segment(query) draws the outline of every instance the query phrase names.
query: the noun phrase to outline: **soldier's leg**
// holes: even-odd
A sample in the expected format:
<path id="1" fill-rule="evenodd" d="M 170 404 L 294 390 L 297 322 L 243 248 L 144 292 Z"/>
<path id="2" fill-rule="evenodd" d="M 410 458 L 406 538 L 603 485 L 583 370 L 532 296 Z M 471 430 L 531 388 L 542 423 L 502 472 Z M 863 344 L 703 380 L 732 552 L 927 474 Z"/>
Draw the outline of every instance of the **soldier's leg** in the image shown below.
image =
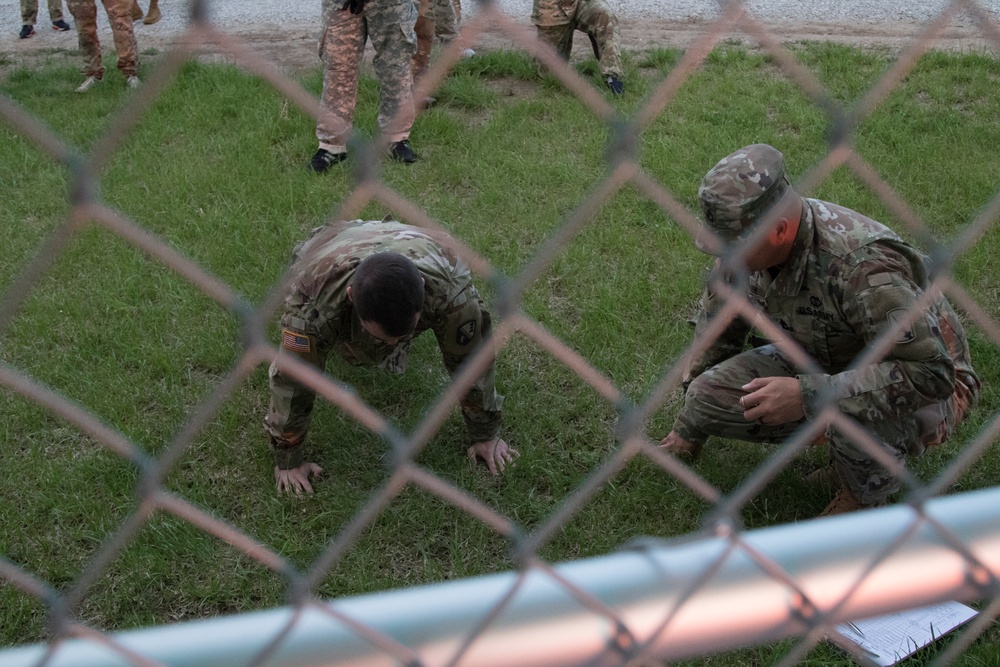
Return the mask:
<path id="1" fill-rule="evenodd" d="M 978 388 L 975 383 L 967 384 L 958 376 L 955 385 L 955 390 L 949 399 L 929 405 L 917 411 L 916 415 L 921 428 L 919 439 L 912 444 L 908 451 L 910 455 L 921 455 L 927 447 L 939 445 L 948 440 L 976 402 Z"/>
<path id="2" fill-rule="evenodd" d="M 454 40 L 458 33 L 458 24 L 455 9 L 451 0 L 433 0 L 433 7 L 435 27 L 435 35 L 442 43 L 447 44 Z"/>
<path id="3" fill-rule="evenodd" d="M 617 17 L 603 0 L 583 0 L 577 10 L 575 27 L 591 36 L 599 52 L 598 63 L 601 74 L 606 77 L 612 75 L 619 78 L 623 75 L 620 50 L 620 36 Z"/>
<path id="4" fill-rule="evenodd" d="M 573 29 L 572 24 L 563 24 L 565 25 L 547 26 L 536 26 L 538 39 L 550 45 L 564 60 L 568 60 L 571 52 L 573 37 Z"/>
<path id="5" fill-rule="evenodd" d="M 79 47 L 84 57 L 83 73 L 85 77 L 92 77 L 99 80 L 102 78 L 104 70 L 102 63 L 101 49 L 97 31 L 97 13 L 96 0 L 67 0 L 67 5 L 77 27 Z"/>
<path id="6" fill-rule="evenodd" d="M 361 64 L 367 34 L 364 15 L 356 15 L 340 8 L 342 3 L 335 0 L 323 0 L 324 30 L 319 42 L 319 55 L 324 67 L 323 85 L 320 101 L 320 115 L 315 129 L 320 148 L 336 154 L 346 152 L 349 135 L 351 130 Z"/>
<path id="7" fill-rule="evenodd" d="M 126 78 L 136 77 L 138 72 L 138 49 L 133 27 L 133 23 L 130 13 L 131 4 L 129 0 L 102 0 L 109 19 L 118 60 L 118 68 Z"/>
<path id="8" fill-rule="evenodd" d="M 861 424 L 873 437 L 880 448 L 901 463 L 906 455 L 919 456 L 929 447 L 941 444 L 949 438 L 976 401 L 979 386 L 977 381 L 959 376 L 956 380 L 954 392 L 949 399 L 926 406 L 912 415 L 902 418 L 897 415 L 876 418 Z M 899 481 L 883 466 L 875 461 L 867 450 L 834 429 L 830 429 L 830 458 L 838 477 L 863 505 L 876 505 L 882 503 L 899 488 Z"/>
<path id="9" fill-rule="evenodd" d="M 418 17 L 414 27 L 417 43 L 416 50 L 411 63 L 412 77 L 415 81 L 424 73 L 429 65 L 433 44 L 435 29 L 432 0 L 419 0 Z"/>
<path id="10" fill-rule="evenodd" d="M 20 6 L 21 8 L 22 26 L 34 26 L 37 21 L 38 4 L 37 0 L 21 0 Z"/>
<path id="11" fill-rule="evenodd" d="M 61 21 L 64 17 L 62 9 L 62 0 L 48 0 L 48 9 L 51 22 Z"/>
<path id="12" fill-rule="evenodd" d="M 873 458 L 866 447 L 846 436 L 835 427 L 828 429 L 830 459 L 839 479 L 861 504 L 868 506 L 882 504 L 899 488 L 899 481 L 889 470 Z M 909 445 L 919 437 L 920 427 L 915 415 L 905 420 L 897 417 L 859 423 L 872 437 L 875 445 L 892 458 L 903 463 Z"/>
<path id="13" fill-rule="evenodd" d="M 412 91 L 411 61 L 416 49 L 416 39 L 414 28 L 418 12 L 416 0 L 394 0 L 390 2 L 375 3 L 366 8 L 369 33 L 375 52 L 373 62 L 376 76 L 380 85 L 378 123 L 385 140 L 391 144 L 408 138 L 415 116 L 415 110 Z"/>
<path id="14" fill-rule="evenodd" d="M 461 26 L 462 8 L 460 0 L 452 0 L 452 4 L 456 19 L 456 24 L 459 28 Z"/>
<path id="15" fill-rule="evenodd" d="M 782 442 L 794 433 L 803 423 L 799 422 L 777 425 L 768 425 L 746 420 L 739 399 L 747 393 L 741 388 L 753 379 L 765 377 L 793 377 L 798 373 L 774 345 L 765 345 L 739 354 L 707 370 L 692 381 L 685 396 L 685 403 L 674 423 L 673 431 L 692 444 L 703 445 L 710 436 L 757 442 Z"/>

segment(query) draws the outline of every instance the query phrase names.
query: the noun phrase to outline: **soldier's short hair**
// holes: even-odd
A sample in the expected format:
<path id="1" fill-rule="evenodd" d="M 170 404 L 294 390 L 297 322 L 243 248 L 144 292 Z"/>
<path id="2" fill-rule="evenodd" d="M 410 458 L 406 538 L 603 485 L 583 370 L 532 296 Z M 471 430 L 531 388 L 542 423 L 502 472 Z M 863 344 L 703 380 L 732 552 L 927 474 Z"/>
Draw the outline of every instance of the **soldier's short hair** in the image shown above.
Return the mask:
<path id="1" fill-rule="evenodd" d="M 370 254 L 357 266 L 352 282 L 352 302 L 361 321 L 376 323 L 388 336 L 399 337 L 411 333 L 417 314 L 421 311 L 424 294 L 424 281 L 415 264 L 402 254 L 387 251 Z"/>
<path id="2" fill-rule="evenodd" d="M 785 170 L 782 152 L 767 144 L 754 144 L 737 150 L 719 161 L 703 178 L 699 191 L 699 198 L 705 218 L 706 227 L 727 243 L 735 243 L 748 235 L 753 224 L 787 193 L 790 186 Z"/>

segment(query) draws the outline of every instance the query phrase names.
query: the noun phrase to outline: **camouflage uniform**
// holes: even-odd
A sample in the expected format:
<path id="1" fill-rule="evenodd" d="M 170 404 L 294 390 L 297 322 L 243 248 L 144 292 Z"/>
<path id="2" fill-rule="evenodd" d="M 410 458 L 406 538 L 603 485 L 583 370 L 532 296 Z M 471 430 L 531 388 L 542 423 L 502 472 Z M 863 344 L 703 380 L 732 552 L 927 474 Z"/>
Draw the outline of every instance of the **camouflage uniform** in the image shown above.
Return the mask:
<path id="1" fill-rule="evenodd" d="M 415 31 L 417 43 L 416 51 L 412 60 L 413 80 L 419 78 L 426 70 L 429 64 L 435 37 L 444 44 L 448 44 L 457 38 L 461 7 L 457 0 L 419 0 L 419 15 L 415 25 Z"/>
<path id="2" fill-rule="evenodd" d="M 138 67 L 138 52 L 131 14 L 132 0 L 102 0 L 109 19 L 118 60 L 118 68 L 125 77 L 137 76 Z M 85 77 L 102 78 L 104 71 L 97 29 L 97 11 L 96 0 L 67 0 L 67 5 L 75 21 L 78 33 L 79 48 L 84 54 L 85 62 L 83 73 Z"/>
<path id="3" fill-rule="evenodd" d="M 779 270 L 751 272 L 745 293 L 760 314 L 778 326 L 813 358 L 823 371 L 814 374 L 797 367 L 775 343 L 746 349 L 747 338 L 754 326 L 736 317 L 700 358 L 693 360 L 685 375 L 686 400 L 673 429 L 688 442 L 703 444 L 710 435 L 759 442 L 781 442 L 822 409 L 821 396 L 830 391 L 839 409 L 864 427 L 897 461 L 944 441 L 978 398 L 981 383 L 971 365 L 965 333 L 957 315 L 943 295 L 901 334 L 880 362 L 854 369 L 851 362 L 914 304 L 928 284 L 927 258 L 883 225 L 849 209 L 814 199 L 802 199 L 802 215 L 789 258 Z M 789 191 L 780 153 L 769 146 L 756 144 L 724 158 L 704 179 L 700 195 L 709 227 L 731 243 L 745 236 L 753 221 Z M 826 430 L 832 464 L 842 482 L 865 506 L 882 502 L 898 488 L 898 481 L 879 463 L 834 427 Z M 800 385 L 805 416 L 801 422 L 773 425 L 746 421 L 740 399 L 746 392 L 740 388 L 755 377 L 796 377 Z M 723 304 L 711 288 L 711 278 L 701 301 L 695 336 L 700 339 Z M 717 261 L 712 279 L 724 277 Z"/>
<path id="4" fill-rule="evenodd" d="M 620 40 L 617 18 L 604 0 L 534 0 L 531 21 L 536 26 L 538 37 L 553 47 L 563 58 L 568 59 L 571 53 L 574 29 L 587 34 L 596 45 L 599 69 L 603 76 L 622 77 L 622 66 L 619 46 Z"/>
<path id="5" fill-rule="evenodd" d="M 29 25 L 33 26 L 36 24 L 38 11 L 38 0 L 21 0 L 20 4 L 21 8 L 22 25 Z M 62 0 L 49 0 L 47 2 L 50 20 L 52 22 L 63 20 L 62 4 Z"/>
<path id="6" fill-rule="evenodd" d="M 416 48 L 415 24 L 417 17 L 417 0 L 370 0 L 361 14 L 356 15 L 347 10 L 342 10 L 343 0 L 322 0 L 323 30 L 319 43 L 319 54 L 324 66 L 324 78 L 316 133 L 320 148 L 333 153 L 345 153 L 352 124 L 359 76 L 366 43 L 370 36 L 375 52 L 373 64 L 380 86 L 378 124 L 386 140 L 394 143 L 408 138 L 415 116 L 412 94 L 411 60 Z"/>
<path id="7" fill-rule="evenodd" d="M 293 255 L 293 277 L 281 323 L 283 344 L 280 354 L 292 354 L 322 370 L 331 351 L 355 365 L 374 365 L 394 373 L 404 372 L 411 340 L 428 329 L 434 330 L 447 370 L 452 374 L 491 332 L 491 318 L 473 284 L 468 266 L 424 230 L 392 221 L 356 221 L 331 223 L 315 229 L 307 240 L 297 246 Z M 425 281 L 423 306 L 416 329 L 394 346 L 372 337 L 362 327 L 346 291 L 353 278 L 355 268 L 366 256 L 383 251 L 397 252 L 413 260 Z M 280 370 L 275 362 L 270 369 L 271 400 L 265 424 L 278 467 L 285 469 L 297 468 L 303 461 L 302 444 L 308 428 L 316 394 Z M 492 363 L 460 402 L 471 444 L 498 438 L 503 398 L 496 390 Z"/>

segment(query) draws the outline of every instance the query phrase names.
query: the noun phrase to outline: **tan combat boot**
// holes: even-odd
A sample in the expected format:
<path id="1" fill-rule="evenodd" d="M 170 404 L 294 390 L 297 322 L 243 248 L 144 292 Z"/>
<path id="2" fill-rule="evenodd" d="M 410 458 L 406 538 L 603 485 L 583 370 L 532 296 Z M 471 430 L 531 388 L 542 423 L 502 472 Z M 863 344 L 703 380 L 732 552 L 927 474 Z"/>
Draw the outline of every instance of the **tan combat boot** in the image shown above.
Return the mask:
<path id="1" fill-rule="evenodd" d="M 830 493 L 834 492 L 843 486 L 839 476 L 832 463 L 815 470 L 805 476 L 806 483 L 814 487 Z"/>
<path id="2" fill-rule="evenodd" d="M 143 20 L 143 24 L 149 25 L 153 24 L 160 20 L 161 14 L 158 5 L 158 0 L 150 0 L 149 8 L 145 18 Z"/>
<path id="3" fill-rule="evenodd" d="M 867 506 L 861 503 L 853 493 L 845 487 L 841 487 L 827 506 L 818 516 L 821 517 L 848 513 L 867 508 Z"/>
<path id="4" fill-rule="evenodd" d="M 133 3 L 131 9 L 131 17 L 134 22 L 139 20 L 143 18 L 144 13 L 137 0 L 133 0 Z"/>
<path id="5" fill-rule="evenodd" d="M 661 440 L 660 448 L 687 462 L 692 463 L 698 460 L 702 453 L 704 443 L 696 443 L 690 442 L 682 438 L 678 438 L 673 443 L 667 444 L 668 437 Z"/>

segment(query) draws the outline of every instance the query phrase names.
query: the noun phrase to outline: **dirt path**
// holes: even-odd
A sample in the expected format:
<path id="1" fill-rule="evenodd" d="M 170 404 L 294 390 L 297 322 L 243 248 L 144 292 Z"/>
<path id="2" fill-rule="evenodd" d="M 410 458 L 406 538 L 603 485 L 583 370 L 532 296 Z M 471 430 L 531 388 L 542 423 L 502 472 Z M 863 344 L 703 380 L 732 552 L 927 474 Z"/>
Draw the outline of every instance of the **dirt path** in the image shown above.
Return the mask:
<path id="1" fill-rule="evenodd" d="M 813 23 L 807 24 L 783 23 L 767 26 L 781 41 L 828 40 L 866 47 L 884 47 L 896 50 L 903 50 L 921 34 L 926 26 L 914 22 L 900 21 L 891 25 L 875 24 L 842 25 Z M 258 52 L 290 72 L 316 67 L 318 63 L 316 52 L 317 25 L 294 24 L 279 26 L 256 25 L 251 28 L 237 28 L 232 32 L 247 42 Z M 5 33 L 0 40 L 0 75 L 5 75 L 15 68 L 43 64 L 57 64 L 61 61 L 78 64 L 75 32 L 57 33 L 39 29 L 39 34 L 26 41 Z M 660 47 L 685 48 L 704 33 L 709 25 L 702 21 L 685 21 L 623 18 L 621 22 L 622 41 L 626 50 L 643 50 Z M 952 23 L 933 45 L 940 49 L 966 51 L 997 51 L 982 29 L 971 21 L 964 19 Z M 162 52 L 169 49 L 183 28 L 179 21 L 164 21 L 153 26 L 135 25 L 141 53 Z M 474 45 L 476 49 L 512 48 L 511 40 L 491 33 L 478 36 Z M 586 57 L 588 49 L 585 39 L 578 39 L 574 53 Z M 101 38 L 107 52 L 111 47 L 111 37 L 105 26 Z M 734 33 L 730 37 L 746 38 L 746 34 Z"/>

